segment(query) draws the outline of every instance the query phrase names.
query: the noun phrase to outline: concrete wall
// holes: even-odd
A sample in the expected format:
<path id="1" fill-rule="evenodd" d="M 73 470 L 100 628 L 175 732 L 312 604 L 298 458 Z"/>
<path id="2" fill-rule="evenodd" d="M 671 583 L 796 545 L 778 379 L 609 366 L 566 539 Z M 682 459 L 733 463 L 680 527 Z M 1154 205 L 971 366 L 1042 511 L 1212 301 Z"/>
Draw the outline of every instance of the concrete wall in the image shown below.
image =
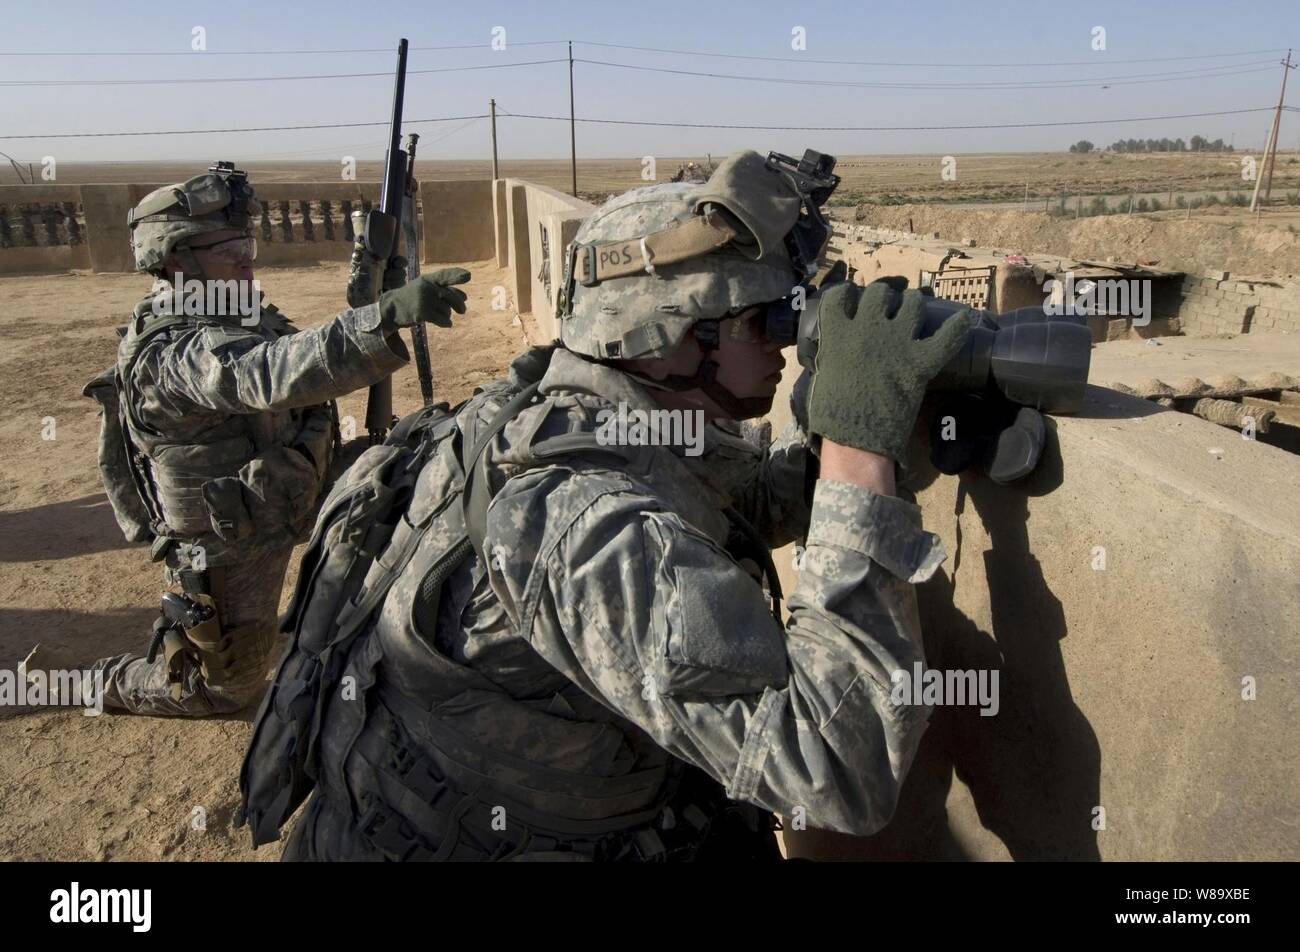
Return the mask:
<path id="1" fill-rule="evenodd" d="M 508 267 L 510 260 L 510 240 L 509 217 L 510 185 L 506 179 L 496 179 L 492 183 L 494 238 L 496 264 L 498 268 Z"/>
<path id="2" fill-rule="evenodd" d="M 581 222 L 595 210 L 594 206 L 551 188 L 516 179 L 502 179 L 494 183 L 492 224 L 495 230 L 496 264 L 509 268 L 509 290 L 517 312 L 533 316 L 543 339 L 553 339 L 559 335 L 554 313 L 556 298 L 563 279 L 564 249 L 574 236 Z"/>
<path id="3" fill-rule="evenodd" d="M 19 210 L 20 227 L 9 226 L 8 238 L 0 249 L 0 273 L 40 273 L 88 266 L 97 272 L 127 272 L 133 270 L 126 219 L 127 211 L 158 184 L 48 186 L 0 186 L 0 207 Z M 349 209 L 365 209 L 379 202 L 379 183 L 317 182 L 313 183 L 270 183 L 256 186 L 263 213 L 253 224 L 259 243 L 259 265 L 272 267 L 348 260 L 353 245 Z M 425 263 L 478 260 L 495 256 L 491 181 L 422 181 L 418 208 L 422 219 L 422 252 Z M 45 219 L 51 211 L 66 219 L 69 207 L 76 210 L 70 224 L 60 224 L 52 238 Z M 78 215 L 84 216 L 84 224 L 77 229 Z"/>
<path id="4" fill-rule="evenodd" d="M 977 476 L 939 477 L 917 446 L 912 464 L 925 526 L 942 537 L 950 559 L 918 592 L 929 664 L 942 669 L 998 669 L 1001 710 L 990 718 L 969 707 L 937 709 L 891 826 L 868 840 L 809 831 L 786 833 L 789 852 L 826 858 L 1131 859 L 1293 859 L 1300 854 L 1300 791 L 1298 787 L 1296 619 L 1300 614 L 1300 498 L 1291 492 L 1300 470 L 1296 457 L 1198 419 L 1099 388 L 1093 388 L 1080 416 L 1054 419 L 1044 466 L 1020 487 L 999 487 Z M 796 584 L 789 551 L 774 556 L 788 587 Z M 781 426 L 793 374 L 787 374 L 774 422 Z M 1243 700 L 1243 678 L 1255 678 L 1257 700 Z M 1093 829 L 1097 806 L 1105 809 L 1105 829 Z"/>
<path id="5" fill-rule="evenodd" d="M 420 198 L 423 219 L 422 248 L 423 261 L 431 263 L 467 262 L 493 258 L 496 254 L 493 200 L 494 189 L 492 180 L 460 181 L 434 180 L 420 182 Z"/>
<path id="6" fill-rule="evenodd" d="M 565 248 L 574 236 L 581 222 L 595 210 L 595 206 L 553 189 L 530 184 L 526 191 L 530 241 L 529 273 L 531 278 L 532 314 L 545 337 L 558 337 L 559 329 L 554 314 L 557 297 L 563 281 Z M 545 259 L 543 253 L 545 235 Z"/>

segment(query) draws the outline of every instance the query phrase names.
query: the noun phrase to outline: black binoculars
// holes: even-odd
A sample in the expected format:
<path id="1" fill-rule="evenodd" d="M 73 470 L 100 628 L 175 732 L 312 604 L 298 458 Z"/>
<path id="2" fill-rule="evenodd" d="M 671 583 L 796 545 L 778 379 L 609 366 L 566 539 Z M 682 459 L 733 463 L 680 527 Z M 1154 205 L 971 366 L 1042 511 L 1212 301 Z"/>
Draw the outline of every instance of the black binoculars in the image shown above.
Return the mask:
<path id="1" fill-rule="evenodd" d="M 1048 413 L 1065 414 L 1076 412 L 1082 405 L 1089 370 L 1092 338 L 1085 320 L 1049 316 L 1042 306 L 1028 306 L 998 315 L 971 308 L 972 331 L 963 348 L 929 385 L 930 391 L 960 391 L 981 393 L 993 388 L 1014 403 Z M 766 319 L 767 337 L 785 344 L 797 344 L 799 364 L 813 371 L 820 338 L 818 316 L 822 290 L 807 289 L 806 295 L 784 299 L 769 306 Z M 927 287 L 920 291 L 928 296 L 920 337 L 930 337 L 944 322 L 967 307 L 958 302 L 935 298 Z"/>

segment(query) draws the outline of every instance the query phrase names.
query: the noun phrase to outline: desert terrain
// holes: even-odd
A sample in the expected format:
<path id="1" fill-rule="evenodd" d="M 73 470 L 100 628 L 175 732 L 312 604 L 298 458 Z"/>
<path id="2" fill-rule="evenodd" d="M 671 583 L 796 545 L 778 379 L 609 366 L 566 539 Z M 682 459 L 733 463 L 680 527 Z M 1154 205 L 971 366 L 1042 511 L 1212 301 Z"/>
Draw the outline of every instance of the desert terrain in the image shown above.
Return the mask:
<path id="1" fill-rule="evenodd" d="M 1158 197 L 1172 204 L 1179 193 L 1196 194 L 1247 192 L 1253 183 L 1242 180 L 1242 157 L 1248 153 L 1067 153 L 955 154 L 955 179 L 942 178 L 942 154 L 839 155 L 836 170 L 843 180 L 831 204 L 838 205 L 940 202 L 1024 204 L 1027 190 L 1030 208 L 1068 196 L 1073 211 L 1073 196 L 1110 196 L 1112 205 L 1126 204 L 1129 195 Z M 65 184 L 175 181 L 193 175 L 202 162 L 161 162 L 63 163 L 57 167 L 57 182 Z M 642 177 L 642 156 L 612 159 L 580 159 L 577 164 L 579 196 L 592 201 L 647 183 Z M 337 181 L 341 167 L 339 161 L 299 161 L 241 160 L 238 155 L 212 157 L 233 159 L 262 183 Z M 500 176 L 526 179 L 568 193 L 572 182 L 569 160 L 504 160 L 499 162 Z M 417 161 L 418 178 L 461 180 L 491 177 L 490 159 L 454 161 Z M 1284 209 L 1288 192 L 1300 191 L 1300 153 L 1278 152 L 1271 196 Z M 657 181 L 665 181 L 689 161 L 705 166 L 724 157 L 714 156 L 654 156 Z M 356 162 L 357 180 L 378 182 L 382 173 L 382 159 Z M 0 184 L 18 184 L 12 169 L 0 163 Z M 767 148 L 759 140 L 752 147 Z M 1299 194 L 1292 206 L 1300 207 Z"/>
<path id="2" fill-rule="evenodd" d="M 159 568 L 123 541 L 103 494 L 96 462 L 97 410 L 80 392 L 85 383 L 115 358 L 114 326 L 123 322 L 150 282 L 140 275 L 69 272 L 0 279 L 0 452 L 7 464 L 0 473 L 0 669 L 13 669 L 38 641 L 74 667 L 123 650 L 144 651 L 161 588 Z M 1271 204 L 1257 217 L 1223 204 L 1145 213 L 1073 216 L 1079 197 L 1103 196 L 1111 206 L 1128 197 L 1241 193 L 1240 154 L 1071 155 L 1063 152 L 1018 155 L 957 155 L 957 180 L 940 178 L 941 156 L 846 156 L 837 168 L 845 176 L 833 211 L 845 221 L 918 232 L 995 249 L 1153 263 L 1164 269 L 1300 274 L 1299 205 L 1287 204 L 1288 193 L 1300 189 L 1300 158 L 1279 154 Z M 246 832 L 231 827 L 238 800 L 237 775 L 253 713 L 198 722 L 119 716 L 84 717 L 79 711 L 5 708 L 0 726 L 0 857 L 27 859 L 277 859 L 278 845 L 250 851 Z M 489 308 L 493 287 L 511 283 L 494 261 L 471 262 L 470 311 L 452 331 L 429 328 L 437 398 L 456 402 L 501 373 L 532 331 L 527 319 Z M 342 307 L 346 265 L 264 269 L 259 275 L 270 299 L 302 327 L 328 320 Z M 203 162 L 61 164 L 58 182 L 168 182 L 194 175 Z M 640 158 L 579 162 L 579 193 L 592 201 L 642 183 Z M 253 162 L 247 164 L 255 183 L 332 181 L 340 173 L 337 162 Z M 502 161 L 501 174 L 569 190 L 568 161 Z M 491 166 L 484 162 L 420 162 L 423 178 L 487 178 Z M 395 377 L 395 408 L 400 415 L 420 403 L 413 369 Z M 657 175 L 662 182 L 687 161 L 708 162 L 702 157 L 659 158 Z M 364 418 L 364 392 L 341 401 L 343 415 Z M 377 181 L 381 164 L 361 162 L 358 179 Z M 0 183 L 13 184 L 12 171 L 0 165 Z"/>

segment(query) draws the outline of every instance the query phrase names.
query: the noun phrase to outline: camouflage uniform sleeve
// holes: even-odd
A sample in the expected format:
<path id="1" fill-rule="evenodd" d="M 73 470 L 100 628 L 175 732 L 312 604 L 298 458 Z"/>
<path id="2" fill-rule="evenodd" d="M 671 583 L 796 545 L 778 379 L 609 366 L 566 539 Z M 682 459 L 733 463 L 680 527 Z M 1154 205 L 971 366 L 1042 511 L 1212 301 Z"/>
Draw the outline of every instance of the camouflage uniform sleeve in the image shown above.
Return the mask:
<path id="1" fill-rule="evenodd" d="M 923 662 L 914 583 L 931 575 L 944 557 L 938 538 L 921 530 L 918 507 L 850 484 L 824 480 L 817 483 L 803 572 L 783 631 L 757 585 L 725 552 L 646 493 L 612 490 L 589 505 L 568 501 L 562 485 L 502 490 L 489 513 L 489 538 L 527 540 L 534 525 L 565 525 L 565 532 L 493 567 L 492 582 L 507 611 L 544 658 L 583 689 L 638 725 L 669 752 L 701 768 L 726 787 L 728 795 L 789 816 L 801 809 L 810 826 L 867 835 L 887 824 L 928 717 L 928 708 L 891 703 L 892 673 Z"/>
<path id="2" fill-rule="evenodd" d="M 161 395 L 173 401 L 225 413 L 249 413 L 286 410 L 318 404 L 369 385 L 392 373 L 409 358 L 402 341 L 382 326 L 377 304 L 345 311 L 326 324 L 270 341 L 237 328 L 209 325 L 162 347 L 154 363 L 154 381 Z"/>

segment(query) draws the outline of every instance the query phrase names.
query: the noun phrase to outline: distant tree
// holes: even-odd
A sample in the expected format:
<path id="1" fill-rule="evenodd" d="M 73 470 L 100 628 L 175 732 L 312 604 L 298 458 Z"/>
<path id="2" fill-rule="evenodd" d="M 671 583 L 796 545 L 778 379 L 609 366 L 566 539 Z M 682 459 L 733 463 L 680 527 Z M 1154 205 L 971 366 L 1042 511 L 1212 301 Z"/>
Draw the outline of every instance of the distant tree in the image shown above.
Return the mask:
<path id="1" fill-rule="evenodd" d="M 1107 148 L 1116 153 L 1137 152 L 1157 153 L 1193 151 L 1220 152 L 1234 152 L 1233 147 L 1224 143 L 1222 139 L 1217 139 L 1212 142 L 1203 136 L 1197 135 L 1191 137 L 1190 143 L 1181 138 L 1173 139 L 1166 137 L 1137 139 L 1133 138 L 1117 140 Z"/>
<path id="2" fill-rule="evenodd" d="M 1091 152 L 1094 148 L 1094 144 L 1087 140 L 1081 140 L 1069 147 L 1069 151 L 1073 153 L 1086 153 Z"/>

